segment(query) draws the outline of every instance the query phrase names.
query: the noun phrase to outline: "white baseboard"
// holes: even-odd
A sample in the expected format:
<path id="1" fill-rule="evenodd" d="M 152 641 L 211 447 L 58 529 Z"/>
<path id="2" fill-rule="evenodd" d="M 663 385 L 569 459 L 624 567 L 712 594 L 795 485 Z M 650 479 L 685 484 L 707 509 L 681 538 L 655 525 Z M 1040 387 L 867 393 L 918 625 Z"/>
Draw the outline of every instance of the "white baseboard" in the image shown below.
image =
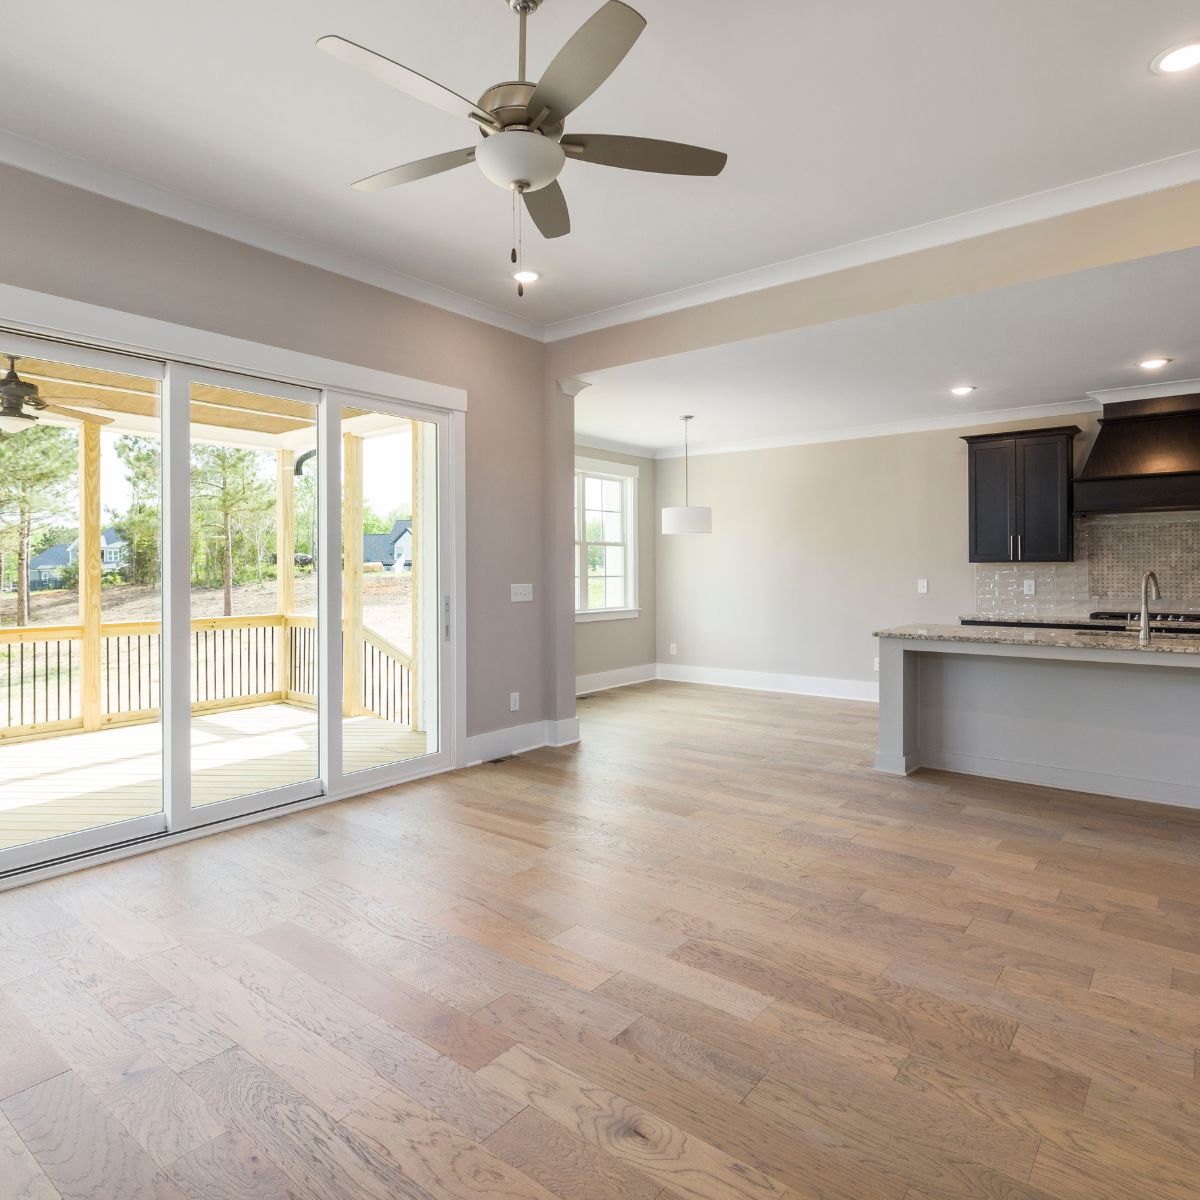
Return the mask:
<path id="1" fill-rule="evenodd" d="M 664 680 L 705 684 L 742 689 L 861 701 L 878 702 L 879 688 L 877 682 L 721 668 L 658 663 L 657 678 Z"/>
<path id="2" fill-rule="evenodd" d="M 547 746 L 563 746 L 578 742 L 580 737 L 578 717 L 555 721 L 540 721 L 518 726 L 509 727 L 469 737 L 465 741 L 462 765 L 469 766 Z"/>
<path id="3" fill-rule="evenodd" d="M 644 664 L 577 676 L 577 696 L 595 692 L 654 680 L 658 678 L 658 665 L 654 663 Z"/>
<path id="4" fill-rule="evenodd" d="M 1200 787 L 1182 783 L 1134 778 L 1040 764 L 1026 763 L 930 750 L 921 750 L 908 758 L 916 758 L 922 767 L 1019 783 L 1190 808 L 1200 810 Z"/>
<path id="5" fill-rule="evenodd" d="M 894 755 L 877 753 L 874 763 L 874 769 L 882 773 L 905 776 L 914 772 L 921 764 L 919 754 Z"/>

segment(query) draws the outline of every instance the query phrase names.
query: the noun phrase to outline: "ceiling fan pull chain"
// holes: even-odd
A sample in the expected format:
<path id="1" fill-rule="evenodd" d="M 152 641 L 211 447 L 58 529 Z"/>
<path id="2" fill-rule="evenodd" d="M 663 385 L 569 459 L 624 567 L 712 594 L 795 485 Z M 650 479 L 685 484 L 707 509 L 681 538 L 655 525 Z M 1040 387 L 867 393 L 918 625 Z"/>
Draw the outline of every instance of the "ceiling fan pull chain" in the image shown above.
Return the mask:
<path id="1" fill-rule="evenodd" d="M 510 257 L 511 263 L 515 265 L 518 261 L 518 257 L 516 245 L 517 239 L 517 223 L 518 219 L 517 210 L 518 199 L 515 189 L 513 195 L 512 222 L 512 248 Z"/>
<path id="2" fill-rule="evenodd" d="M 520 275 L 523 270 L 523 226 L 522 201 L 524 188 L 518 184 L 513 190 L 516 227 L 516 246 L 514 250 L 514 260 L 518 268 L 516 274 Z M 517 285 L 517 293 L 519 298 L 524 296 L 524 283 L 518 278 Z"/>

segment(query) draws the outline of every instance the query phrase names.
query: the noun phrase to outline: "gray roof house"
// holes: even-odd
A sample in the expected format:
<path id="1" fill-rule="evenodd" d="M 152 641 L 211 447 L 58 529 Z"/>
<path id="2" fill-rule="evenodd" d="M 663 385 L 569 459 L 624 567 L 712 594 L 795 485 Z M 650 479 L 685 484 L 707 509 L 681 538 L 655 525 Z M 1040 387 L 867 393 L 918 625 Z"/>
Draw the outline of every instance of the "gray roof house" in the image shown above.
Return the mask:
<path id="1" fill-rule="evenodd" d="M 396 520 L 390 532 L 383 534 L 363 534 L 363 563 L 381 563 L 386 571 L 395 571 L 412 567 L 411 552 L 412 545 L 411 520 Z"/>
<path id="2" fill-rule="evenodd" d="M 77 562 L 78 548 L 78 539 L 71 542 L 52 546 L 34 556 L 30 562 L 30 582 L 44 587 L 56 585 L 60 580 L 64 568 Z M 109 526 L 101 530 L 101 571 L 119 570 L 128 560 L 128 546 L 115 527 Z"/>

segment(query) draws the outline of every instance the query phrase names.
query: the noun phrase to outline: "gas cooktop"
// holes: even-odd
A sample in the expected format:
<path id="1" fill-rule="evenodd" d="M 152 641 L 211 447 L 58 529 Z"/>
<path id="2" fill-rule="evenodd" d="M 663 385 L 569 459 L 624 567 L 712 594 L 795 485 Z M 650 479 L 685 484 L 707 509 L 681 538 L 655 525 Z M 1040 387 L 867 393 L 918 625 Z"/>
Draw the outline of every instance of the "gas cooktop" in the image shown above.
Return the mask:
<path id="1" fill-rule="evenodd" d="M 1151 624 L 1184 623 L 1200 623 L 1200 612 L 1167 612 L 1151 614 Z M 1090 614 L 1091 620 L 1120 621 L 1130 623 L 1136 623 L 1140 621 L 1140 611 L 1097 611 Z"/>

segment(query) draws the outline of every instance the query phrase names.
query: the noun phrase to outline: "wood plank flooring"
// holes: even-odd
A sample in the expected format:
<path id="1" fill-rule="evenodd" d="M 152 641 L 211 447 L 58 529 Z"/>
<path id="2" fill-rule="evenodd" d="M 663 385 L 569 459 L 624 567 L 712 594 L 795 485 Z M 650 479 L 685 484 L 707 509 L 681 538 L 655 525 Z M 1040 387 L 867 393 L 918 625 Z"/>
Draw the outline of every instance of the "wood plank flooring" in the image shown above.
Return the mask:
<path id="1" fill-rule="evenodd" d="M 0 745 L 0 848 L 19 845 L 162 811 L 162 726 L 151 723 Z M 193 804 L 200 806 L 315 778 L 318 774 L 316 711 L 295 705 L 267 704 L 195 716 L 192 724 Z M 354 717 L 343 721 L 343 754 L 347 771 L 358 771 L 427 754 L 427 735 L 372 717 Z"/>
<path id="2" fill-rule="evenodd" d="M 582 700 L 584 740 L 225 833 L 0 896 L 0 1195 L 69 1200 L 395 1200 L 1194 1200 L 1200 1193 L 1200 814 L 931 773 L 900 781 L 872 773 L 876 711 L 869 705 L 651 683 Z"/>

